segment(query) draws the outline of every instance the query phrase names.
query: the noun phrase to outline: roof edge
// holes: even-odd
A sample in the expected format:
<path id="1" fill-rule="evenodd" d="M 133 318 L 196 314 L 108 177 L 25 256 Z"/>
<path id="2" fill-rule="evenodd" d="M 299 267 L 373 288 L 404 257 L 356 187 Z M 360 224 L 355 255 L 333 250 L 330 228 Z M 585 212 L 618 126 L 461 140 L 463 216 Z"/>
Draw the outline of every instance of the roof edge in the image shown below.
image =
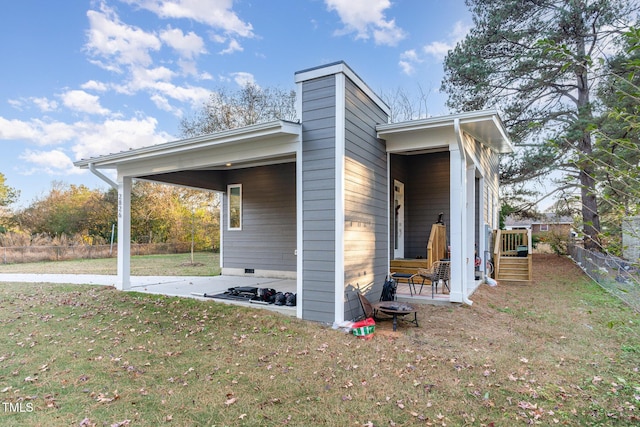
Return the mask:
<path id="1" fill-rule="evenodd" d="M 222 131 L 179 140 L 171 141 L 130 150 L 79 160 L 73 163 L 75 167 L 87 168 L 91 165 L 97 167 L 118 161 L 146 155 L 151 155 L 179 148 L 184 149 L 190 147 L 214 144 L 237 137 L 247 136 L 258 133 L 275 133 L 279 132 L 286 133 L 293 135 L 300 135 L 301 131 L 301 127 L 300 123 L 283 120 L 276 120 Z"/>

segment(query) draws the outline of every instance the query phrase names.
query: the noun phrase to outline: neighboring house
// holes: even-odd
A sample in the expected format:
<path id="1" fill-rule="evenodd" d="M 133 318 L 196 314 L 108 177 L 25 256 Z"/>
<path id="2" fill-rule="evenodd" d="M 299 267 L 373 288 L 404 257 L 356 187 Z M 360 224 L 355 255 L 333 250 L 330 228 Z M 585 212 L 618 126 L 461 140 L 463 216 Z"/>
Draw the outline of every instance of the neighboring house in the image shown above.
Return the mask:
<path id="1" fill-rule="evenodd" d="M 531 230 L 532 237 L 540 237 L 550 232 L 567 237 L 574 235 L 572 218 L 568 216 L 560 216 L 553 213 L 543 213 L 539 218 L 535 219 L 528 218 L 528 219 L 519 218 L 511 216 L 507 217 L 505 221 L 505 229 L 509 230 L 518 229 L 527 229 Z"/>
<path id="2" fill-rule="evenodd" d="M 298 122 L 275 121 L 79 161 L 74 164 L 109 180 L 100 170 L 116 169 L 118 194 L 118 289 L 130 288 L 130 265 L 131 181 L 136 178 L 222 192 L 221 266 L 223 275 L 251 275 L 297 279 L 297 317 L 329 323 L 352 319 L 361 314 L 353 289 L 362 289 L 378 298 L 392 258 L 423 256 L 431 225 L 443 211 L 452 263 L 450 301 L 472 303 L 468 298 L 477 285 L 474 279 L 474 249 L 488 249 L 488 231 L 498 227 L 498 156 L 513 150 L 497 112 L 481 111 L 389 124 L 390 109 L 343 61 L 296 72 Z"/>

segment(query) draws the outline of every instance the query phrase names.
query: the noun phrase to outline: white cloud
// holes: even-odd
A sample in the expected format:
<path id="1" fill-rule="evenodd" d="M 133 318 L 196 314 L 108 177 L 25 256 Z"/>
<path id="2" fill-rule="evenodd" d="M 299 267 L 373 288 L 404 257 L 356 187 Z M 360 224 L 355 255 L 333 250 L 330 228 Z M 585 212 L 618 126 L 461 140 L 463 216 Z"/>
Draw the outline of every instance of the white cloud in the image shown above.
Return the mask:
<path id="1" fill-rule="evenodd" d="M 418 54 L 414 49 L 410 49 L 401 53 L 400 58 L 399 65 L 404 73 L 408 75 L 412 75 L 415 71 L 415 65 L 422 62 Z"/>
<path id="2" fill-rule="evenodd" d="M 80 86 L 82 89 L 87 90 L 91 90 L 99 92 L 104 92 L 108 90 L 108 86 L 104 83 L 93 80 L 89 80 Z"/>
<path id="3" fill-rule="evenodd" d="M 230 54 L 237 51 L 243 51 L 242 47 L 238 41 L 232 38 L 229 42 L 228 47 L 220 52 L 220 54 Z"/>
<path id="4" fill-rule="evenodd" d="M 172 106 L 169 101 L 165 96 L 158 94 L 153 94 L 150 98 L 154 105 L 161 110 L 166 111 L 172 113 L 177 116 L 181 116 L 183 111 L 179 109 Z"/>
<path id="5" fill-rule="evenodd" d="M 464 39 L 472 27 L 464 24 L 460 21 L 456 21 L 452 30 L 448 35 L 446 40 L 435 41 L 428 44 L 423 47 L 424 52 L 434 57 L 440 61 L 444 59 L 448 52 L 454 48 L 457 43 Z"/>
<path id="6" fill-rule="evenodd" d="M 44 145 L 57 144 L 71 140 L 75 134 L 73 126 L 60 122 L 47 122 L 37 119 L 33 119 L 28 122 L 17 120 L 10 120 L 0 117 L 0 140 L 21 140 L 34 143 L 38 145 Z"/>
<path id="7" fill-rule="evenodd" d="M 190 19 L 207 25 L 215 29 L 219 29 L 226 33 L 233 34 L 241 37 L 250 38 L 254 36 L 252 25 L 241 20 L 233 10 L 233 0 L 122 0 L 125 2 L 148 10 L 156 14 L 162 18 L 179 18 Z"/>
<path id="8" fill-rule="evenodd" d="M 18 157 L 27 163 L 32 167 L 22 171 L 23 174 L 30 175 L 41 173 L 46 173 L 52 175 L 57 175 L 66 176 L 70 174 L 74 174 L 83 173 L 80 169 L 75 167 L 69 156 L 59 149 L 55 149 L 50 151 L 38 151 L 26 150 Z"/>
<path id="9" fill-rule="evenodd" d="M 405 38 L 406 34 L 401 28 L 397 27 L 394 19 L 387 19 L 384 12 L 391 6 L 390 0 L 325 0 L 328 10 L 337 12 L 341 20 L 344 25 L 343 29 L 336 32 L 337 35 L 356 33 L 356 39 L 368 39 L 372 36 L 376 44 L 394 46 L 401 40 Z"/>
<path id="10" fill-rule="evenodd" d="M 37 139 L 38 131 L 32 125 L 27 122 L 15 119 L 10 120 L 0 117 L 0 140 L 33 140 Z"/>
<path id="11" fill-rule="evenodd" d="M 160 33 L 160 39 L 173 49 L 177 51 L 180 56 L 184 58 L 191 59 L 201 54 L 206 52 L 203 39 L 193 32 L 189 32 L 186 36 L 180 29 L 169 28 Z"/>
<path id="12" fill-rule="evenodd" d="M 152 117 L 147 117 L 124 119 L 110 119 L 100 122 L 81 121 L 70 124 L 56 121 L 50 122 L 35 119 L 30 121 L 10 120 L 0 117 L 0 140 L 12 141 L 19 140 L 38 145 L 65 145 L 71 143 L 76 160 L 142 147 L 168 141 L 174 139 L 171 135 L 157 130 L 157 120 Z M 32 153 L 43 153 L 53 151 L 29 151 L 30 155 L 22 159 L 36 163 L 36 158 L 43 157 Z"/>
<path id="13" fill-rule="evenodd" d="M 30 99 L 41 111 L 46 112 L 50 112 L 56 110 L 58 106 L 57 102 L 54 100 L 49 100 L 48 98 L 44 97 L 34 97 Z"/>
<path id="14" fill-rule="evenodd" d="M 399 65 L 405 75 L 413 75 L 415 71 L 415 67 L 412 63 L 408 61 L 400 60 Z"/>
<path id="15" fill-rule="evenodd" d="M 455 44 L 439 41 L 435 41 L 423 47 L 424 52 L 435 57 L 435 58 L 442 61 L 449 51 L 454 48 Z"/>
<path id="16" fill-rule="evenodd" d="M 466 35 L 470 31 L 471 27 L 458 21 L 454 24 L 452 29 L 444 40 L 436 40 L 425 45 L 418 51 L 412 49 L 405 51 L 400 55 L 399 66 L 405 74 L 410 75 L 414 73 L 418 64 L 425 61 L 426 57 L 430 57 L 441 63 L 448 52 L 454 48 L 457 43 L 463 39 Z"/>
<path id="17" fill-rule="evenodd" d="M 74 111 L 85 113 L 103 115 L 109 114 L 109 110 L 100 106 L 99 97 L 88 93 L 82 90 L 70 90 L 60 95 L 60 96 L 64 105 L 68 108 Z"/>
<path id="18" fill-rule="evenodd" d="M 249 85 L 256 85 L 256 83 L 254 75 L 250 73 L 246 72 L 238 72 L 234 73 L 230 73 L 233 79 L 239 86 L 243 87 Z"/>
<path id="19" fill-rule="evenodd" d="M 150 51 L 158 51 L 161 47 L 161 42 L 158 37 L 139 28 L 122 23 L 119 18 L 113 10 L 102 4 L 101 11 L 90 10 L 87 12 L 90 28 L 87 32 L 88 40 L 85 47 L 90 54 L 96 58 L 93 63 L 107 69 L 121 71 L 119 66 L 136 64 L 146 66 L 152 63 Z"/>
<path id="20" fill-rule="evenodd" d="M 164 132 L 157 132 L 157 120 L 152 117 L 143 117 L 124 120 L 106 120 L 101 123 L 82 123 L 77 126 L 77 136 L 72 148 L 76 160 L 85 159 L 107 154 L 114 153 L 156 144 L 175 139 Z"/>
<path id="21" fill-rule="evenodd" d="M 124 94 L 133 94 L 142 91 L 149 92 L 153 102 L 157 105 L 163 105 L 163 110 L 178 112 L 178 108 L 172 107 L 169 109 L 165 103 L 170 99 L 180 102 L 187 103 L 193 107 L 199 107 L 209 98 L 210 90 L 199 86 L 183 85 L 177 85 L 171 82 L 174 73 L 166 67 L 160 67 L 152 69 L 138 68 L 133 68 L 130 81 L 118 85 L 114 85 L 114 89 L 118 92 Z M 159 104 L 157 103 L 158 98 L 152 98 L 160 95 L 165 100 Z M 211 76 L 203 75 L 203 79 Z"/>

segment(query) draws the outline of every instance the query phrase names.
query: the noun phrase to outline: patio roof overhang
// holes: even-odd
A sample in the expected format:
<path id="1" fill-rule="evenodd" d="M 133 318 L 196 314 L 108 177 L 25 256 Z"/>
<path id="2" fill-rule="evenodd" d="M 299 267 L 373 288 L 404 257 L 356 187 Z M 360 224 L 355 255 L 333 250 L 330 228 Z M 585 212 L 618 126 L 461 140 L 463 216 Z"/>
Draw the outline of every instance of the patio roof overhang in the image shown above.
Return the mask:
<path id="1" fill-rule="evenodd" d="M 117 169 L 119 176 L 142 177 L 149 178 L 154 175 L 159 175 L 191 170 L 215 170 L 254 166 L 295 161 L 301 138 L 301 124 L 282 120 L 273 121 L 186 139 L 174 141 L 78 161 L 73 164 L 80 168 L 95 170 L 100 169 Z"/>
<path id="2" fill-rule="evenodd" d="M 488 147 L 499 153 L 513 153 L 513 147 L 497 111 L 493 110 L 481 111 L 469 112 L 389 124 L 381 124 L 376 127 L 378 137 L 387 141 L 387 152 L 395 153 L 423 151 L 438 151 L 447 150 L 450 144 L 456 144 L 455 123 L 459 122 L 460 128 L 463 132 L 467 133 Z"/>

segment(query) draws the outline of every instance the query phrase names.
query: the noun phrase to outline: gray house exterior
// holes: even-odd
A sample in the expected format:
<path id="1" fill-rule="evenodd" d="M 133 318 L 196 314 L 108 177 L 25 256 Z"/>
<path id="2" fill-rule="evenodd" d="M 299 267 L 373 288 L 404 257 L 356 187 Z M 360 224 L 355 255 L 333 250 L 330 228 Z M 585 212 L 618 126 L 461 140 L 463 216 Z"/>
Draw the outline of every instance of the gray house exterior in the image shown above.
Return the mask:
<path id="1" fill-rule="evenodd" d="M 391 124 L 389 108 L 344 61 L 296 72 L 298 122 L 276 121 L 75 162 L 78 167 L 87 168 L 104 177 L 101 170 L 116 169 L 119 198 L 118 221 L 118 288 L 129 289 L 131 179 L 142 179 L 216 191 L 222 193 L 221 244 L 222 275 L 249 275 L 297 279 L 297 314 L 299 318 L 328 323 L 352 319 L 361 314 L 353 291 L 360 290 L 377 299 L 392 259 L 423 256 L 430 226 L 443 212 L 451 248 L 452 273 L 450 301 L 472 303 L 468 298 L 474 289 L 473 250 L 487 247 L 486 232 L 498 226 L 498 155 L 512 149 L 496 111 L 476 112 Z"/>

